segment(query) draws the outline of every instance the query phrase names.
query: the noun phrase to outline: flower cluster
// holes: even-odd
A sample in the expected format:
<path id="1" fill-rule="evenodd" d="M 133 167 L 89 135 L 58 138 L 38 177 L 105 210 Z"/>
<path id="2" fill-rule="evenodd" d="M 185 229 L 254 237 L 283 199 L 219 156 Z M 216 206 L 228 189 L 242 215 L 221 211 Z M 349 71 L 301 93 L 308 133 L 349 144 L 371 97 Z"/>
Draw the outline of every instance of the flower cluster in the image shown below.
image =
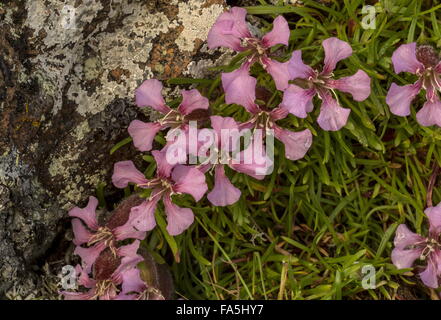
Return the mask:
<path id="1" fill-rule="evenodd" d="M 417 47 L 416 43 L 402 45 L 393 53 L 392 60 L 394 67 L 395 73 L 408 72 L 416 75 L 418 79 L 415 83 L 403 86 L 400 86 L 394 83 L 391 86 L 386 98 L 386 101 L 389 106 L 392 113 L 399 116 L 406 116 L 410 115 L 410 104 L 423 88 L 426 93 L 426 101 L 423 106 L 416 114 L 417 121 L 424 126 L 429 126 L 436 125 L 441 128 L 441 103 L 438 92 L 441 92 L 441 58 L 432 47 L 426 45 Z"/>
<path id="2" fill-rule="evenodd" d="M 221 78 L 226 104 L 242 106 L 248 117 L 242 123 L 234 118 L 211 114 L 209 99 L 195 89 L 181 91 L 182 99 L 177 109 L 167 103 L 162 94 L 163 84 L 155 79 L 146 80 L 135 90 L 136 103 L 139 108 L 149 107 L 161 114 L 160 120 L 152 122 L 132 121 L 128 129 L 135 147 L 142 152 L 151 152 L 156 163 L 156 175 L 150 179 L 136 167 L 133 161 L 122 161 L 115 163 L 112 181 L 116 188 L 127 188 L 131 183 L 141 195 L 128 198 L 118 207 L 106 223 L 99 223 L 96 217 L 97 198 L 90 197 L 87 207 L 72 209 L 75 252 L 83 261 L 76 268 L 79 276 L 79 284 L 88 289 L 83 292 L 64 292 L 66 299 L 163 299 L 161 292 L 144 281 L 137 266 L 144 258 L 138 254 L 139 244 L 156 225 L 157 207 L 164 208 L 169 235 L 176 236 L 188 229 L 194 221 L 193 209 L 178 206 L 175 201 L 184 194 L 190 195 L 198 203 L 208 191 L 207 198 L 213 206 L 229 206 L 239 201 L 242 191 L 229 180 L 227 173 L 232 170 L 261 180 L 270 173 L 275 162 L 271 150 L 274 137 L 283 144 L 285 158 L 295 161 L 304 158 L 314 141 L 310 129 L 294 131 L 283 127 L 283 120 L 290 115 L 305 119 L 314 107 L 314 96 L 322 101 L 317 121 L 320 128 L 327 131 L 337 131 L 346 126 L 351 110 L 340 105 L 337 91 L 350 94 L 355 101 L 365 101 L 371 93 L 371 80 L 364 70 L 358 70 L 351 76 L 336 78 L 334 73 L 339 62 L 352 56 L 352 47 L 346 42 L 334 37 L 323 40 L 324 61 L 321 70 L 303 63 L 301 50 L 296 50 L 283 61 L 279 50 L 288 46 L 290 35 L 289 23 L 280 15 L 274 20 L 272 30 L 262 37 L 254 34 L 246 21 L 247 10 L 235 7 L 219 16 L 208 35 L 208 48 L 226 47 L 242 54 L 241 65 L 232 71 L 222 73 Z M 417 115 L 418 122 L 424 126 L 435 125 L 441 126 L 441 104 L 438 94 L 441 89 L 441 60 L 431 47 L 412 44 L 401 45 L 392 56 L 395 72 L 411 72 L 419 77 L 414 84 L 402 86 L 393 83 L 386 98 L 392 113 L 401 116 L 409 116 L 411 102 L 423 88 L 426 93 L 426 102 Z M 440 234 L 441 230 L 441 206 L 425 210 L 431 224 L 428 238 L 414 234 L 402 224 L 397 231 L 392 259 L 398 268 L 410 268 L 416 259 L 427 261 L 427 268 L 420 274 L 424 284 L 436 288 L 441 271 Z M 270 99 L 261 99 L 257 93 L 265 90 L 258 85 L 259 81 L 253 76 L 252 66 L 257 63 L 272 77 L 277 93 Z M 153 150 L 156 134 L 167 129 L 167 142 L 161 150 Z M 210 192 L 205 178 L 214 172 L 214 183 Z M 202 119 L 207 120 L 203 125 L 193 123 Z M 196 157 L 196 163 L 189 160 Z"/>
<path id="3" fill-rule="evenodd" d="M 145 236 L 145 232 L 136 231 L 128 220 L 131 207 L 141 203 L 142 199 L 136 196 L 131 196 L 122 202 L 105 223 L 99 223 L 95 212 L 99 201 L 94 197 L 90 197 L 87 205 L 84 209 L 76 207 L 70 210 L 69 215 L 74 218 L 72 222 L 74 237 L 73 241 L 76 246 L 74 253 L 81 257 L 81 265 L 75 266 L 75 271 L 78 276 L 78 285 L 85 289 L 77 292 L 67 291 L 62 292 L 66 300 L 92 300 L 96 299 L 107 300 L 161 299 L 165 298 L 158 289 L 151 286 L 142 279 L 137 265 L 145 259 L 137 253 L 139 248 L 140 242 Z M 122 242 L 129 239 L 136 239 L 130 244 L 123 244 Z"/>
<path id="4" fill-rule="evenodd" d="M 437 289 L 440 285 L 439 278 L 441 275 L 441 203 L 436 206 L 427 208 L 425 211 L 429 221 L 429 229 L 428 236 L 424 237 L 414 233 L 409 230 L 406 225 L 401 224 L 397 229 L 394 241 L 395 247 L 392 252 L 392 261 L 398 269 L 411 268 L 416 260 L 419 260 L 427 266 L 419 274 L 421 279 L 426 286 Z"/>

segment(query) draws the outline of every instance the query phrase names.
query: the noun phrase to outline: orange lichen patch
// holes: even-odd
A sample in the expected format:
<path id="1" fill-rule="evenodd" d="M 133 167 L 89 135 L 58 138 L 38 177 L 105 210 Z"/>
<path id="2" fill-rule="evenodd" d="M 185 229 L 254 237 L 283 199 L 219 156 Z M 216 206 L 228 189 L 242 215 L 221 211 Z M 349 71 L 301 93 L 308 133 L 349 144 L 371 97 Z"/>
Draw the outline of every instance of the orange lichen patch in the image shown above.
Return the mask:
<path id="1" fill-rule="evenodd" d="M 131 77 L 130 76 L 130 74 L 129 70 L 124 69 L 120 68 L 116 68 L 116 69 L 110 71 L 109 74 L 109 80 L 112 81 L 116 81 L 117 83 L 121 83 L 122 80 L 121 77 L 124 76 L 127 78 Z"/>
<path id="2" fill-rule="evenodd" d="M 157 78 L 161 80 L 180 76 L 186 69 L 189 63 L 193 60 L 194 52 L 181 52 L 175 43 L 176 39 L 182 31 L 184 27 L 180 26 L 170 32 L 158 36 L 154 44 L 151 52 L 150 59 L 147 65 L 151 68 L 157 77 Z M 200 48 L 203 42 L 202 40 L 196 42 L 196 51 Z"/>

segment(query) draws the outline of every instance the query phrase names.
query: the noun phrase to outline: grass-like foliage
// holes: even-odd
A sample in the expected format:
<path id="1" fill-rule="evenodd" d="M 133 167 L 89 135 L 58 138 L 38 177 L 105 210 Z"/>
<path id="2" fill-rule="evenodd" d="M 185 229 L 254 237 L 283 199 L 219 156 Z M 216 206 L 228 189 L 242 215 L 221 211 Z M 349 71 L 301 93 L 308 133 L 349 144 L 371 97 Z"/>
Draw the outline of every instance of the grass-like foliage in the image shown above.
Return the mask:
<path id="1" fill-rule="evenodd" d="M 260 0 L 261 5 L 246 8 L 250 14 L 258 18 L 263 32 L 271 30 L 273 18 L 281 14 L 288 20 L 291 31 L 290 46 L 274 48 L 280 61 L 287 61 L 293 50 L 302 50 L 304 63 L 319 69 L 323 56 L 322 40 L 335 36 L 349 43 L 353 49 L 353 56 L 338 63 L 335 78 L 352 75 L 361 68 L 372 78 L 372 93 L 367 100 L 358 103 L 343 93 L 338 95 L 341 105 L 352 110 L 348 123 L 342 130 L 335 132 L 321 130 L 316 121 L 320 109 L 318 100 L 314 100 L 316 108 L 304 120 L 291 115 L 281 122 L 285 128 L 296 130 L 309 128 L 314 136 L 313 145 L 305 157 L 298 161 L 286 160 L 283 147 L 277 140 L 275 151 L 275 170 L 261 182 L 227 169 L 228 174 L 235 186 L 242 190 L 242 198 L 230 207 L 214 207 L 206 199 L 195 205 L 190 197 L 175 199 L 178 205 L 191 208 L 195 214 L 195 223 L 181 235 L 171 238 L 165 230 L 163 207 L 159 206 L 156 215 L 159 227 L 150 232 L 143 244 L 159 262 L 171 265 L 177 292 L 187 299 L 403 299 L 436 297 L 435 291 L 424 286 L 410 270 L 397 270 L 390 260 L 395 230 L 402 222 L 418 233 L 427 231 L 427 221 L 423 212 L 427 205 L 427 187 L 436 163 L 441 164 L 441 130 L 437 127 L 421 127 L 414 116 L 424 101 L 423 92 L 413 101 L 411 117 L 399 117 L 390 113 L 385 97 L 392 82 L 402 85 L 414 82 L 415 76 L 405 73 L 395 75 L 391 61 L 392 54 L 399 45 L 415 41 L 419 44 L 430 44 L 439 50 L 441 46 L 441 4 L 437 1 L 405 0 L 385 0 L 375 3 L 376 29 L 362 29 L 364 0 L 322 1 L 303 0 L 301 5 L 270 5 Z M 216 68 L 217 76 L 209 79 L 170 79 L 169 85 L 193 85 L 209 99 L 213 114 L 233 117 L 241 122 L 248 119 L 242 107 L 225 104 L 220 78 L 220 72 L 229 72 L 240 66 L 243 53 L 231 61 L 230 65 Z M 251 70 L 259 85 L 272 93 L 270 108 L 281 103 L 282 91 L 277 91 L 270 75 L 256 64 Z M 363 278 L 371 273 L 370 264 L 376 271 L 375 289 L 363 288 Z M 155 162 L 147 152 L 143 157 L 148 177 L 154 172 Z M 435 205 L 441 200 L 440 190 L 435 186 L 432 197 Z M 164 143 L 163 138 L 157 137 L 157 144 Z M 213 182 L 211 176 L 208 181 L 210 189 Z"/>

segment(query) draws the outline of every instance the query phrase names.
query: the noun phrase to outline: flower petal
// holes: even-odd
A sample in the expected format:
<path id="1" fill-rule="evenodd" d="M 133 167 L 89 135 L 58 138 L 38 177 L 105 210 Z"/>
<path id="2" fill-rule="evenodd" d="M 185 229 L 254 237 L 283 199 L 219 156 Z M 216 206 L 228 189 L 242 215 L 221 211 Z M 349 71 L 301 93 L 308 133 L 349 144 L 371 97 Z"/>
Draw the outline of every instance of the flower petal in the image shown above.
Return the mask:
<path id="1" fill-rule="evenodd" d="M 221 150 L 231 151 L 237 149 L 239 140 L 239 135 L 240 131 L 237 122 L 231 117 L 211 116 L 210 118 L 212 127 L 216 136 L 215 137 Z"/>
<path id="2" fill-rule="evenodd" d="M 64 300 L 92 300 L 92 299 L 95 295 L 95 291 L 96 290 L 92 289 L 86 292 L 74 292 L 64 291 L 60 293 L 64 296 Z"/>
<path id="3" fill-rule="evenodd" d="M 123 272 L 122 275 L 123 282 L 122 283 L 122 294 L 126 294 L 134 292 L 140 293 L 144 291 L 146 289 L 146 285 L 145 283 L 141 278 L 140 274 L 140 270 L 136 268 L 132 268 Z"/>
<path id="4" fill-rule="evenodd" d="M 90 239 L 93 235 L 92 233 L 88 231 L 82 222 L 78 219 L 73 219 L 72 222 L 72 228 L 74 235 L 73 243 L 78 246 L 79 246 L 90 241 Z"/>
<path id="5" fill-rule="evenodd" d="M 323 70 L 321 74 L 327 75 L 331 73 L 335 69 L 336 65 L 339 61 L 347 58 L 352 55 L 352 49 L 350 45 L 346 42 L 339 39 L 335 37 L 331 37 L 323 41 L 322 43 L 325 53 L 324 66 Z"/>
<path id="6" fill-rule="evenodd" d="M 441 204 L 440 202 L 437 206 L 433 207 L 429 207 L 424 211 L 427 216 L 429 220 L 430 227 L 429 232 L 436 235 L 437 238 L 441 232 Z"/>
<path id="7" fill-rule="evenodd" d="M 191 209 L 187 208 L 183 208 L 179 207 L 172 202 L 171 198 L 168 194 L 163 200 L 167 217 L 167 232 L 172 236 L 178 235 L 180 234 L 189 227 L 190 227 L 194 220 L 194 215 Z"/>
<path id="8" fill-rule="evenodd" d="M 170 164 L 170 163 L 167 159 L 167 151 L 161 151 L 155 150 L 151 152 L 155 159 L 157 166 L 157 176 L 162 178 L 166 178 L 170 177 L 171 173 L 172 170 L 175 164 Z"/>
<path id="9" fill-rule="evenodd" d="M 420 242 L 424 240 L 424 238 L 417 234 L 412 232 L 408 228 L 405 224 L 400 224 L 397 229 L 395 234 L 394 243 L 395 248 L 400 249 L 404 249 L 408 247 Z"/>
<path id="10" fill-rule="evenodd" d="M 271 120 L 275 121 L 279 120 L 284 119 L 288 116 L 289 112 L 288 110 L 279 106 L 279 107 L 272 109 L 269 115 L 271 119 Z"/>
<path id="11" fill-rule="evenodd" d="M 81 258 L 82 262 L 82 266 L 84 270 L 87 274 L 91 272 L 91 269 L 96 260 L 100 254 L 106 247 L 103 243 L 99 243 L 89 248 L 84 248 L 80 246 L 77 246 L 74 251 L 74 254 L 79 255 Z"/>
<path id="12" fill-rule="evenodd" d="M 390 88 L 386 97 L 386 103 L 389 105 L 391 113 L 400 116 L 406 116 L 410 115 L 410 105 L 412 101 L 419 92 L 421 88 L 421 84 L 419 81 L 414 84 L 411 84 L 403 86 L 399 86 L 393 82 Z"/>
<path id="13" fill-rule="evenodd" d="M 438 278 L 439 273 L 438 270 L 438 264 L 432 256 L 433 255 L 429 255 L 427 266 L 425 270 L 419 274 L 422 281 L 425 285 L 431 288 L 435 288 L 435 289 L 439 287 Z"/>
<path id="14" fill-rule="evenodd" d="M 135 91 L 136 103 L 139 107 L 144 107 L 149 106 L 158 111 L 165 114 L 169 112 L 170 108 L 166 105 L 163 97 L 161 92 L 163 87 L 162 83 L 155 79 L 145 80 Z"/>
<path id="15" fill-rule="evenodd" d="M 317 122 L 322 129 L 328 131 L 337 131 L 346 125 L 351 110 L 346 108 L 341 107 L 336 100 L 335 100 L 327 94 L 322 98 L 324 99 L 322 103 L 320 113 Z"/>
<path id="16" fill-rule="evenodd" d="M 355 101 L 362 101 L 368 98 L 371 92 L 371 85 L 370 87 L 371 80 L 369 76 L 362 70 L 358 70 L 354 75 L 346 77 L 341 78 L 337 80 L 332 80 L 328 81 L 328 85 L 343 92 L 350 93 Z"/>
<path id="17" fill-rule="evenodd" d="M 416 116 L 418 123 L 422 125 L 423 126 L 429 126 L 436 125 L 441 128 L 441 102 L 437 96 L 436 95 L 436 99 L 433 101 L 426 101 L 426 102 L 421 109 L 417 112 Z"/>
<path id="18" fill-rule="evenodd" d="M 255 91 L 257 80 L 249 75 L 249 65 L 250 64 L 246 63 L 238 69 L 232 72 L 228 73 L 222 73 L 222 80 L 223 88 L 225 92 L 225 100 L 227 104 L 236 104 L 241 105 L 246 108 L 248 112 L 253 113 L 257 113 L 259 110 L 255 103 L 256 97 Z"/>
<path id="19" fill-rule="evenodd" d="M 84 269 L 78 264 L 77 264 L 75 268 L 76 273 L 78 280 L 78 284 L 85 287 L 90 289 L 95 287 L 97 282 L 96 280 L 89 277 L 88 273 L 86 273 Z"/>
<path id="20" fill-rule="evenodd" d="M 215 182 L 214 187 L 211 192 L 207 196 L 208 200 L 215 206 L 226 206 L 231 205 L 237 202 L 241 195 L 241 191 L 237 188 L 233 186 L 228 178 L 225 174 L 224 165 L 217 165 L 215 169 Z"/>
<path id="21" fill-rule="evenodd" d="M 419 258 L 423 250 L 419 249 L 403 250 L 398 248 L 394 248 L 392 251 L 391 258 L 393 264 L 399 269 L 411 268 L 415 260 Z"/>
<path id="22" fill-rule="evenodd" d="M 288 86 L 288 81 L 290 80 L 290 76 L 289 67 L 288 69 L 289 62 L 284 62 L 284 63 L 273 60 L 266 57 L 262 57 L 262 62 L 267 72 L 271 75 L 275 82 L 276 88 L 279 90 L 283 90 L 287 88 Z"/>
<path id="23" fill-rule="evenodd" d="M 241 45 L 241 39 L 251 37 L 246 21 L 245 21 L 247 12 L 244 8 L 234 7 L 230 10 L 220 15 L 208 33 L 208 48 L 213 49 L 219 47 L 225 47 L 230 48 L 236 51 L 243 51 L 244 49 Z"/>
<path id="24" fill-rule="evenodd" d="M 115 235 L 116 240 L 120 240 L 119 241 L 127 239 L 135 239 L 144 240 L 146 235 L 146 233 L 145 232 L 136 230 L 133 226 L 133 222 L 129 219 L 125 224 L 114 229 L 113 231 Z M 132 207 L 132 209 L 130 210 L 132 210 L 136 207 Z"/>
<path id="25" fill-rule="evenodd" d="M 304 157 L 307 152 L 312 144 L 312 132 L 308 129 L 299 132 L 295 132 L 288 130 L 283 129 L 277 126 L 275 126 L 274 130 L 276 138 L 282 142 L 285 146 L 285 155 L 287 159 L 292 160 L 298 160 Z"/>
<path id="26" fill-rule="evenodd" d="M 297 86 L 290 84 L 284 92 L 283 100 L 279 107 L 286 109 L 291 113 L 296 116 L 300 118 L 306 118 L 308 113 L 313 110 L 313 104 L 312 100 L 316 93 L 315 89 L 304 89 Z"/>
<path id="27" fill-rule="evenodd" d="M 187 115 L 196 110 L 201 109 L 207 110 L 209 106 L 209 101 L 206 97 L 202 96 L 198 90 L 194 89 L 190 90 L 182 90 L 181 92 L 183 99 L 179 107 L 178 106 L 178 111 L 183 115 Z"/>
<path id="28" fill-rule="evenodd" d="M 311 67 L 305 64 L 304 63 L 302 59 L 302 52 L 301 50 L 297 50 L 293 52 L 288 64 L 288 67 L 290 75 L 290 79 L 293 80 L 298 78 L 303 79 L 307 79 L 312 76 L 313 76 L 315 72 L 314 71 Z"/>
<path id="29" fill-rule="evenodd" d="M 253 140 L 246 149 L 235 155 L 233 159 L 230 161 L 229 166 L 234 170 L 248 175 L 256 179 L 260 180 L 264 179 L 266 175 L 270 174 L 273 168 L 273 161 L 267 155 L 265 151 L 262 139 L 256 139 L 254 136 Z"/>
<path id="30" fill-rule="evenodd" d="M 121 262 L 121 264 L 126 263 L 130 259 L 135 258 L 139 258 L 139 256 L 137 253 L 137 252 L 139 248 L 140 242 L 139 240 L 135 240 L 130 244 L 122 246 L 118 248 L 118 254 L 119 256 L 125 258 L 129 258 Z"/>
<path id="31" fill-rule="evenodd" d="M 157 204 L 161 196 L 153 196 L 151 200 L 147 200 L 142 203 L 138 206 L 136 206 L 131 209 L 129 221 L 137 230 L 142 231 L 149 231 L 153 229 L 156 225 L 155 216 L 155 212 Z"/>
<path id="32" fill-rule="evenodd" d="M 213 49 L 220 47 L 226 47 L 238 52 L 243 51 L 244 49 L 241 44 L 241 38 L 234 35 L 234 21 L 230 21 L 224 20 L 226 21 L 219 21 L 214 24 L 210 30 L 208 34 L 207 40 L 208 48 Z"/>
<path id="33" fill-rule="evenodd" d="M 416 42 L 408 44 L 404 44 L 395 50 L 392 56 L 392 60 L 394 68 L 395 73 L 398 74 L 402 72 L 407 72 L 415 74 L 419 70 L 424 70 L 424 65 L 416 59 Z"/>
<path id="34" fill-rule="evenodd" d="M 86 223 L 87 226 L 92 230 L 97 230 L 98 228 L 98 223 L 96 217 L 96 209 L 98 205 L 98 201 L 95 197 L 91 196 L 90 195 L 88 203 L 86 207 L 82 209 L 78 207 L 73 208 L 69 212 L 69 216 L 79 218 Z"/>
<path id="35" fill-rule="evenodd" d="M 127 187 L 128 183 L 133 183 L 137 185 L 140 185 L 148 183 L 148 181 L 145 177 L 144 174 L 137 169 L 132 161 L 121 161 L 114 164 L 114 171 L 112 177 L 112 181 L 114 185 L 118 188 L 123 188 Z"/>
<path id="36" fill-rule="evenodd" d="M 200 171 L 196 168 L 182 165 L 177 165 L 173 170 L 172 174 L 172 178 L 175 183 L 172 189 L 176 192 L 190 194 L 197 202 L 201 199 L 208 189 L 205 179 L 205 175 Z"/>
<path id="37" fill-rule="evenodd" d="M 273 23 L 273 29 L 265 35 L 262 39 L 262 43 L 264 47 L 269 48 L 278 44 L 282 44 L 288 46 L 290 34 L 289 26 L 287 20 L 282 16 L 278 16 Z"/>
<path id="38" fill-rule="evenodd" d="M 154 139 L 156 135 L 162 128 L 160 124 L 156 122 L 151 123 L 147 123 L 137 120 L 133 120 L 128 127 L 128 131 L 133 140 L 134 145 L 138 150 L 143 151 L 150 151 L 152 148 L 152 144 Z"/>

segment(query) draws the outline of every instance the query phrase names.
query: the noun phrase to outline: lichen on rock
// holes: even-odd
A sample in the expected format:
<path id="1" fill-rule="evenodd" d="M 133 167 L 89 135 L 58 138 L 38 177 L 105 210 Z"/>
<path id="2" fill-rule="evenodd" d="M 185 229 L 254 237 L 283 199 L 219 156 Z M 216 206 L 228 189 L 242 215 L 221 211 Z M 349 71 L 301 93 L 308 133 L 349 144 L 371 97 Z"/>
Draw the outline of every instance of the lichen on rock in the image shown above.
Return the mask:
<path id="1" fill-rule="evenodd" d="M 144 79 L 155 77 L 159 79 L 182 76 L 204 77 L 206 67 L 224 63 L 229 58 L 226 52 L 218 52 L 213 55 L 203 46 L 208 31 L 215 18 L 225 7 L 224 0 L 154 1 L 105 0 L 32 0 L 5 1 L 0 7 L 0 74 L 0 232 L 0 296 L 16 297 L 39 296 L 35 289 L 43 282 L 44 266 L 66 264 L 72 261 L 64 254 L 72 249 L 66 239 L 70 223 L 66 211 L 75 205 L 82 205 L 100 182 L 108 181 L 115 161 L 126 159 L 137 151 L 127 146 L 110 157 L 109 151 L 114 144 L 128 136 L 127 127 L 131 120 L 139 116 L 146 117 L 134 104 L 134 90 Z"/>

